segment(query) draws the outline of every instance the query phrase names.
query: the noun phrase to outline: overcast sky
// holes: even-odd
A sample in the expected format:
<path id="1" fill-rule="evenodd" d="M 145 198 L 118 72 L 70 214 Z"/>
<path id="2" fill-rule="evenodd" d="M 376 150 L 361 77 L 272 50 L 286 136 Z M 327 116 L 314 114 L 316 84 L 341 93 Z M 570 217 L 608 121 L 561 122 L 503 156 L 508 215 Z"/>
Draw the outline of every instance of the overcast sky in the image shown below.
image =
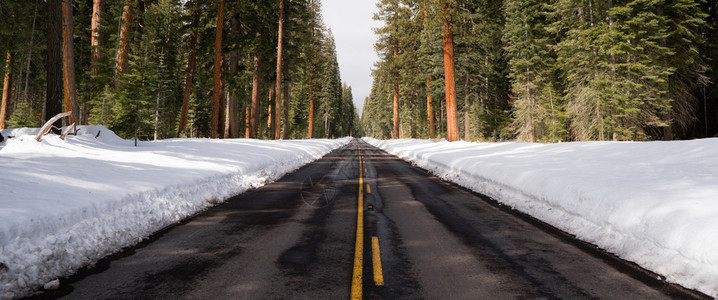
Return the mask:
<path id="1" fill-rule="evenodd" d="M 376 37 L 373 32 L 372 28 L 379 27 L 381 23 L 372 19 L 374 13 L 377 9 L 374 0 L 322 0 L 322 13 L 324 22 L 332 31 L 335 38 L 336 48 L 342 81 L 351 86 L 355 105 L 361 115 L 364 100 L 370 93 L 372 81 L 371 74 L 371 69 L 378 58 L 374 48 Z"/>

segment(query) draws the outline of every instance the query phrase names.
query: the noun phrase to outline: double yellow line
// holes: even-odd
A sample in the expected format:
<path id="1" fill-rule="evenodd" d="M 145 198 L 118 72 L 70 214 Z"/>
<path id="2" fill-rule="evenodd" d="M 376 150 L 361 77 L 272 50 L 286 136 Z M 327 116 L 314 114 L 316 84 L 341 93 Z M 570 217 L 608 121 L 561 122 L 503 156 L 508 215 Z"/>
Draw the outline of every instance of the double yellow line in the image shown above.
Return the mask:
<path id="1" fill-rule="evenodd" d="M 363 155 L 361 150 L 361 146 L 358 146 L 359 160 L 359 190 L 358 197 L 357 220 L 357 226 L 355 246 L 355 252 L 353 270 L 353 274 L 351 290 L 351 299 L 362 299 L 363 255 L 363 246 L 364 234 L 363 230 L 364 198 L 364 180 L 363 182 L 364 166 Z M 375 284 L 380 286 L 384 284 L 380 255 L 380 250 L 377 236 L 372 236 L 372 255 L 374 274 L 374 278 Z M 370 194 L 370 188 L 367 184 L 367 190 Z"/>

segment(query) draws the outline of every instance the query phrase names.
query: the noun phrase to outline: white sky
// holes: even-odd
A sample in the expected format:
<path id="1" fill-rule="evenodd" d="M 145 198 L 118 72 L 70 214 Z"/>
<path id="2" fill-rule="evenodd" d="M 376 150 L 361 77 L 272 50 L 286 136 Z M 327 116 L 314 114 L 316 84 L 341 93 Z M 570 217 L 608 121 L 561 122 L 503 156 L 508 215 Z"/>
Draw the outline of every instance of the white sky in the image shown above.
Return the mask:
<path id="1" fill-rule="evenodd" d="M 335 39 L 339 66 L 342 80 L 352 87 L 353 99 L 360 115 L 361 113 L 365 97 L 369 96 L 372 82 L 371 69 L 378 58 L 374 48 L 376 38 L 372 28 L 380 27 L 381 23 L 372 19 L 374 13 L 377 9 L 375 1 L 367 0 L 323 0 L 322 5 L 322 13 L 325 24 L 331 29 Z"/>

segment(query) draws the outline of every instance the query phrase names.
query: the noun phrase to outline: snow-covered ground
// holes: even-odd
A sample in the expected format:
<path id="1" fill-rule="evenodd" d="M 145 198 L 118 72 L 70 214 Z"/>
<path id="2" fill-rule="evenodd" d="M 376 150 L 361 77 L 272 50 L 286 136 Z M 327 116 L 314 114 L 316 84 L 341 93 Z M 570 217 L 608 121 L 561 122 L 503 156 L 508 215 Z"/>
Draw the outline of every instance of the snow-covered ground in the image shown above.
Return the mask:
<path id="1" fill-rule="evenodd" d="M 665 277 L 669 281 L 718 297 L 718 139 L 662 142 L 587 142 L 558 144 L 437 142 L 409 139 L 383 141 L 365 138 L 370 143 L 430 171 L 440 177 L 489 196 L 500 202 L 526 213 Z"/>
<path id="2" fill-rule="evenodd" d="M 173 139 L 154 142 L 141 142 L 135 148 L 133 141 L 123 140 L 103 126 L 80 127 L 78 136 L 68 136 L 64 141 L 55 135 L 45 136 L 40 143 L 34 140 L 35 129 L 2 130 L 1 135 L 15 137 L 0 143 L 0 299 L 21 297 L 29 294 L 56 278 L 69 275 L 79 268 L 94 263 L 103 257 L 140 241 L 152 233 L 249 189 L 263 185 L 320 157 L 352 139 L 266 141 L 242 139 L 213 140 L 205 139 Z"/>

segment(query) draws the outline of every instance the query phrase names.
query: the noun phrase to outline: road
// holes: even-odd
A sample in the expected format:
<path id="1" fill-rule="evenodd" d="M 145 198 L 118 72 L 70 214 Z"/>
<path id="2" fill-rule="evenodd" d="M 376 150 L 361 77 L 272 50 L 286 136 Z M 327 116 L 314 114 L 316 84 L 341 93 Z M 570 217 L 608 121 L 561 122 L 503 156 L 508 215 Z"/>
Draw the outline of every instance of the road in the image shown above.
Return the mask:
<path id="1" fill-rule="evenodd" d="M 142 244 L 126 249 L 63 281 L 60 290 L 39 295 L 35 298 L 90 299 L 143 298 L 160 299 L 338 299 L 361 297 L 368 299 L 423 298 L 434 299 L 578 298 L 629 299 L 701 298 L 705 295 L 666 283 L 650 273 L 614 257 L 534 219 L 516 212 L 480 195 L 443 181 L 358 139 L 351 143 L 269 185 L 245 193 L 154 235 Z"/>

